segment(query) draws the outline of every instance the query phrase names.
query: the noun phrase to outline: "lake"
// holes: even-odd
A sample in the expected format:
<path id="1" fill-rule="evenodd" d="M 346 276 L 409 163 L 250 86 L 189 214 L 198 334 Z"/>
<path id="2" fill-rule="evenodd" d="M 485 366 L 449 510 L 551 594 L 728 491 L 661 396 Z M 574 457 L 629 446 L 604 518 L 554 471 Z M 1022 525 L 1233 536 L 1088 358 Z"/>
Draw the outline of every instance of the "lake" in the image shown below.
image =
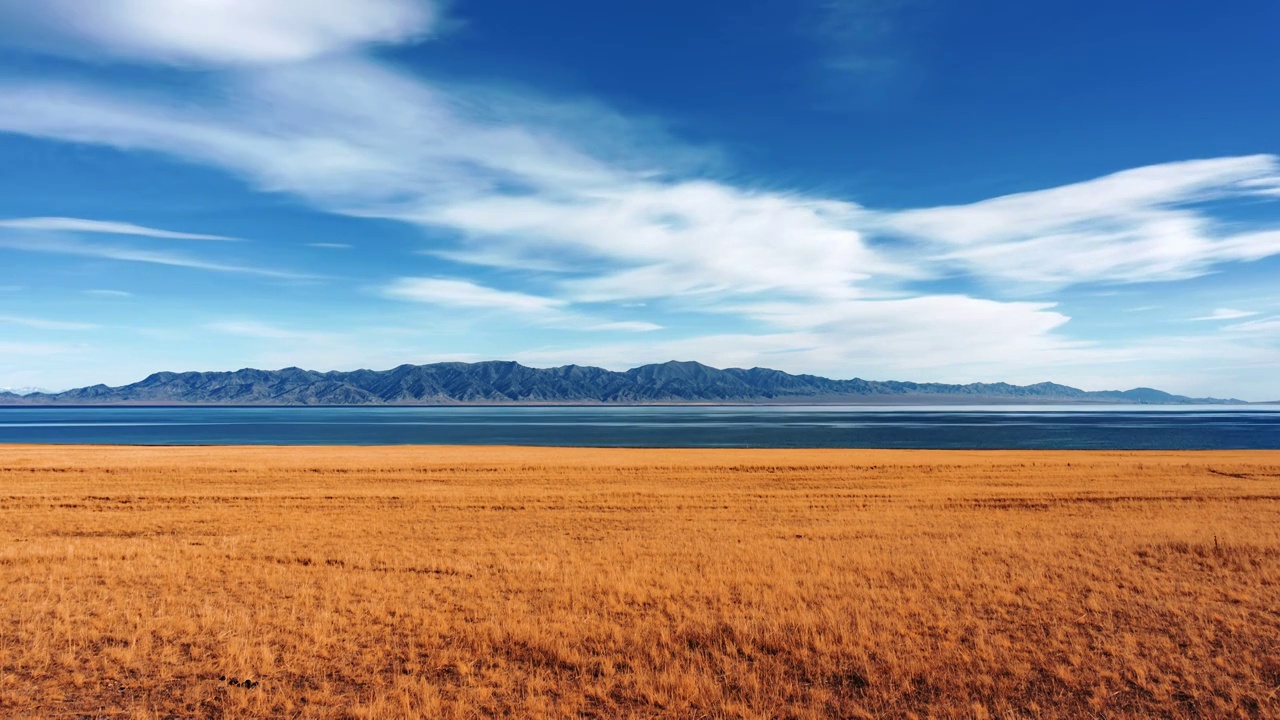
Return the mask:
<path id="1" fill-rule="evenodd" d="M 796 447 L 990 449 L 1280 449 L 1280 406 L 945 406 L 929 407 L 843 406 L 779 406 L 363 407 L 0 407 L 1 443 L 352 445 L 417 444 L 586 446 L 598 447 Z"/>

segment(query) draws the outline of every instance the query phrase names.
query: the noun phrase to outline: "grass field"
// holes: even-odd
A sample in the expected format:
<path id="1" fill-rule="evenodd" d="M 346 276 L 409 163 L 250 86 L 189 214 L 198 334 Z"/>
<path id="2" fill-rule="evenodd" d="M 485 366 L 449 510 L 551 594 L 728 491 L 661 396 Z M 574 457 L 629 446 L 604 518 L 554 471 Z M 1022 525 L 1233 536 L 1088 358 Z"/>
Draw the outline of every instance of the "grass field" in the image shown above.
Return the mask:
<path id="1" fill-rule="evenodd" d="M 0 718 L 408 717 L 787 718 L 930 717 L 1017 718 L 1280 717 L 1280 452 L 1175 453 L 605 450 L 510 448 L 119 448 L 0 446 Z"/>

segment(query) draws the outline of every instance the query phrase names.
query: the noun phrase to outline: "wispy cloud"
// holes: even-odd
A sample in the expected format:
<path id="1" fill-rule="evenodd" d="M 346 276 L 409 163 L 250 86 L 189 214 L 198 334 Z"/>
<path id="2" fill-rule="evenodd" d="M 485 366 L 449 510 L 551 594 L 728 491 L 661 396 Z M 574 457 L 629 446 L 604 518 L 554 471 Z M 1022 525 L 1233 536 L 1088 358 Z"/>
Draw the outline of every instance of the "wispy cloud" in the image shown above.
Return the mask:
<path id="1" fill-rule="evenodd" d="M 217 235 L 180 232 L 152 228 L 129 223 L 61 217 L 34 217 L 28 218 L 0 219 L 0 228 L 45 231 L 123 235 L 164 239 L 208 241 L 241 242 L 241 239 Z"/>
<path id="2" fill-rule="evenodd" d="M 569 199 L 496 196 L 460 203 L 420 216 L 420 220 L 459 228 L 508 253 L 511 268 L 520 266 L 528 252 L 546 252 L 548 246 L 614 266 L 588 278 L 565 281 L 566 292 L 582 301 L 630 300 L 665 296 L 754 293 L 777 290 L 823 297 L 839 297 L 857 293 L 854 286 L 875 276 L 884 279 L 916 276 L 918 271 L 875 252 L 857 228 L 867 214 L 855 204 L 791 195 L 743 190 L 706 180 L 662 184 L 639 182 Z"/>
<path id="3" fill-rule="evenodd" d="M 293 62 L 350 49 L 361 44 L 402 42 L 429 34 L 440 22 L 439 6 L 429 0 L 270 0 L 95 0 L 89 4 L 75 0 L 44 0 L 32 3 L 6 0 L 0 3 L 0 19 L 7 28 L 6 39 L 35 49 L 81 57 L 94 52 L 120 58 L 180 64 L 235 64 Z"/>
<path id="4" fill-rule="evenodd" d="M 52 343 L 37 343 L 0 341 L 0 356 L 9 356 L 44 357 L 63 354 L 79 350 L 78 346 Z"/>
<path id="5" fill-rule="evenodd" d="M 125 291 L 106 289 L 89 289 L 81 292 L 84 294 L 98 297 L 115 298 L 124 298 L 133 297 L 133 293 Z"/>
<path id="6" fill-rule="evenodd" d="M 569 310 L 569 301 L 556 298 L 501 290 L 464 280 L 432 278 L 399 278 L 382 289 L 382 294 L 390 298 L 446 307 L 510 313 L 523 319 L 545 325 L 578 330 L 593 331 L 648 332 L 663 329 L 659 324 L 643 321 L 602 321 L 588 314 Z"/>
<path id="7" fill-rule="evenodd" d="M 1280 343 L 1280 317 L 1271 317 L 1228 325 L 1221 329 L 1228 332 L 1253 335 L 1273 341 L 1279 347 Z M 1280 347 L 1275 349 L 1280 352 Z"/>
<path id="8" fill-rule="evenodd" d="M 543 252 L 539 253 L 536 248 L 495 245 L 494 247 L 480 247 L 461 249 L 433 249 L 417 251 L 421 255 L 442 259 L 456 264 L 510 269 L 517 267 L 527 271 L 551 273 L 573 273 L 582 271 L 581 263 L 575 263 L 570 258 L 554 257 L 554 253 Z"/>
<path id="9" fill-rule="evenodd" d="M 819 60 L 827 71 L 834 73 L 846 81 L 851 80 L 858 83 L 880 85 L 900 78 L 905 66 L 912 62 L 911 34 L 903 31 L 908 19 L 927 4 L 927 0 L 811 0 L 812 8 L 801 24 L 801 32 L 813 42 L 819 54 Z"/>
<path id="10" fill-rule="evenodd" d="M 663 326 L 655 323 L 643 321 L 613 321 L 590 325 L 583 329 L 593 331 L 612 331 L 635 332 L 651 332 L 664 329 Z"/>
<path id="11" fill-rule="evenodd" d="M 1208 315 L 1190 318 L 1193 321 L 1222 321 L 1239 319 L 1258 315 L 1259 313 L 1252 311 L 1246 311 L 1228 308 L 1218 308 Z"/>
<path id="12" fill-rule="evenodd" d="M 1242 233 L 1223 228 L 1204 208 L 1205 203 L 1228 198 L 1260 195 L 1263 188 L 1280 185 L 1280 160 L 1271 154 L 1169 163 L 1128 170 L 1081 183 L 995 198 L 968 205 L 930 208 L 884 214 L 883 230 L 901 235 L 918 243 L 928 264 L 967 272 L 996 282 L 1053 288 L 1082 283 L 1168 281 L 1204 275 L 1219 263 L 1250 260 L 1280 254 L 1280 233 L 1273 228 Z"/>
<path id="13" fill-rule="evenodd" d="M 335 333 L 294 330 L 254 320 L 225 320 L 208 323 L 203 327 L 216 332 L 250 338 L 270 340 L 284 340 L 326 343 L 339 339 L 342 335 Z"/>
<path id="14" fill-rule="evenodd" d="M 0 248 L 33 252 L 77 256 L 202 270 L 216 272 L 240 274 L 279 279 L 300 280 L 317 279 L 317 276 L 266 268 L 216 262 L 174 253 L 84 242 L 65 238 L 41 238 L 37 240 L 23 237 L 0 237 Z"/>
<path id="15" fill-rule="evenodd" d="M 77 331 L 94 330 L 101 327 L 96 324 L 17 316 L 0 315 L 0 325 L 5 324 L 22 326 L 35 329 L 63 331 Z"/>
<path id="16" fill-rule="evenodd" d="M 391 298 L 429 304 L 455 307 L 489 309 L 540 315 L 559 312 L 567 303 L 560 300 L 523 293 L 499 290 L 463 280 L 432 278 L 399 278 L 383 289 L 383 294 Z"/>
<path id="17" fill-rule="evenodd" d="M 353 245 L 342 243 L 320 242 L 314 243 L 305 244 L 309 247 L 325 249 L 352 249 Z"/>
<path id="18" fill-rule="evenodd" d="M 264 189 L 291 191 L 332 212 L 389 218 L 457 231 L 464 240 L 449 258 L 520 269 L 551 254 L 597 270 L 592 277 L 566 280 L 564 296 L 584 301 L 783 292 L 837 298 L 888 288 L 906 280 L 966 273 L 998 283 L 1047 288 L 1082 283 L 1170 280 L 1205 274 L 1219 264 L 1280 254 L 1280 233 L 1269 227 L 1245 233 L 1224 231 L 1204 204 L 1215 199 L 1256 196 L 1280 183 L 1276 157 L 1263 155 L 1172 163 L 1131 170 L 1077 184 L 985 200 L 971 205 L 885 212 L 843 200 L 735 186 L 724 182 L 666 177 L 661 169 L 630 164 L 624 151 L 576 146 L 574 126 L 557 132 L 546 120 L 568 116 L 589 126 L 588 113 L 567 113 L 554 102 L 423 82 L 369 62 L 352 59 L 268 68 L 235 76 L 229 101 L 179 105 L 72 87 L 7 83 L 1 127 L 34 135 L 161 151 L 242 174 Z"/>

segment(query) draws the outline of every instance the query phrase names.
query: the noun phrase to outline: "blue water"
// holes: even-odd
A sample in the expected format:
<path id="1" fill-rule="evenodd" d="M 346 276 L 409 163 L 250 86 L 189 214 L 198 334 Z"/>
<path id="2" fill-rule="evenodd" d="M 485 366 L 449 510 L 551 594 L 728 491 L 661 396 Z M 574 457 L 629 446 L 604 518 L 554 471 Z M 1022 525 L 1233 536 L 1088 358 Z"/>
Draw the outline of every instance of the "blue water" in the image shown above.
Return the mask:
<path id="1" fill-rule="evenodd" d="M 838 447 L 861 448 L 1261 449 L 1280 449 L 1280 406 L 1216 407 L 1055 406 L 925 407 L 822 406 L 650 407 L 397 407 L 284 408 L 178 407 L 0 408 L 0 443 L 186 444 L 357 445 L 402 444 L 492 444 L 625 447 Z"/>

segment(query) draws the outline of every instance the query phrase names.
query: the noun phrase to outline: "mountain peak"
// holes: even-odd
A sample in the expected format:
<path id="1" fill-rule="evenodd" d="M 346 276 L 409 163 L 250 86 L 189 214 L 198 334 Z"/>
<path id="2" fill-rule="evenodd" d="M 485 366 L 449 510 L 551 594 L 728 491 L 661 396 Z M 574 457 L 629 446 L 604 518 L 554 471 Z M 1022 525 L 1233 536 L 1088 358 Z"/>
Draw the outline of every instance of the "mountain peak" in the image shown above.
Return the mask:
<path id="1" fill-rule="evenodd" d="M 721 370 L 696 361 L 669 361 L 616 372 L 592 366 L 567 365 L 548 369 L 531 368 L 509 359 L 471 363 L 447 362 L 424 365 L 401 365 L 386 371 L 367 370 L 318 372 L 289 367 L 274 371 L 246 368 L 233 372 L 157 372 L 137 383 L 114 388 L 102 385 L 28 397 L 0 393 L 0 402 L 7 404 L 213 404 L 272 405 L 590 403 L 638 404 L 651 403 L 853 403 L 1024 402 L 1216 403 L 1231 402 L 1211 398 L 1193 399 L 1149 388 L 1120 391 L 1089 392 L 1049 382 L 1021 386 L 999 383 L 942 384 L 893 381 L 837 380 L 758 367 Z"/>

